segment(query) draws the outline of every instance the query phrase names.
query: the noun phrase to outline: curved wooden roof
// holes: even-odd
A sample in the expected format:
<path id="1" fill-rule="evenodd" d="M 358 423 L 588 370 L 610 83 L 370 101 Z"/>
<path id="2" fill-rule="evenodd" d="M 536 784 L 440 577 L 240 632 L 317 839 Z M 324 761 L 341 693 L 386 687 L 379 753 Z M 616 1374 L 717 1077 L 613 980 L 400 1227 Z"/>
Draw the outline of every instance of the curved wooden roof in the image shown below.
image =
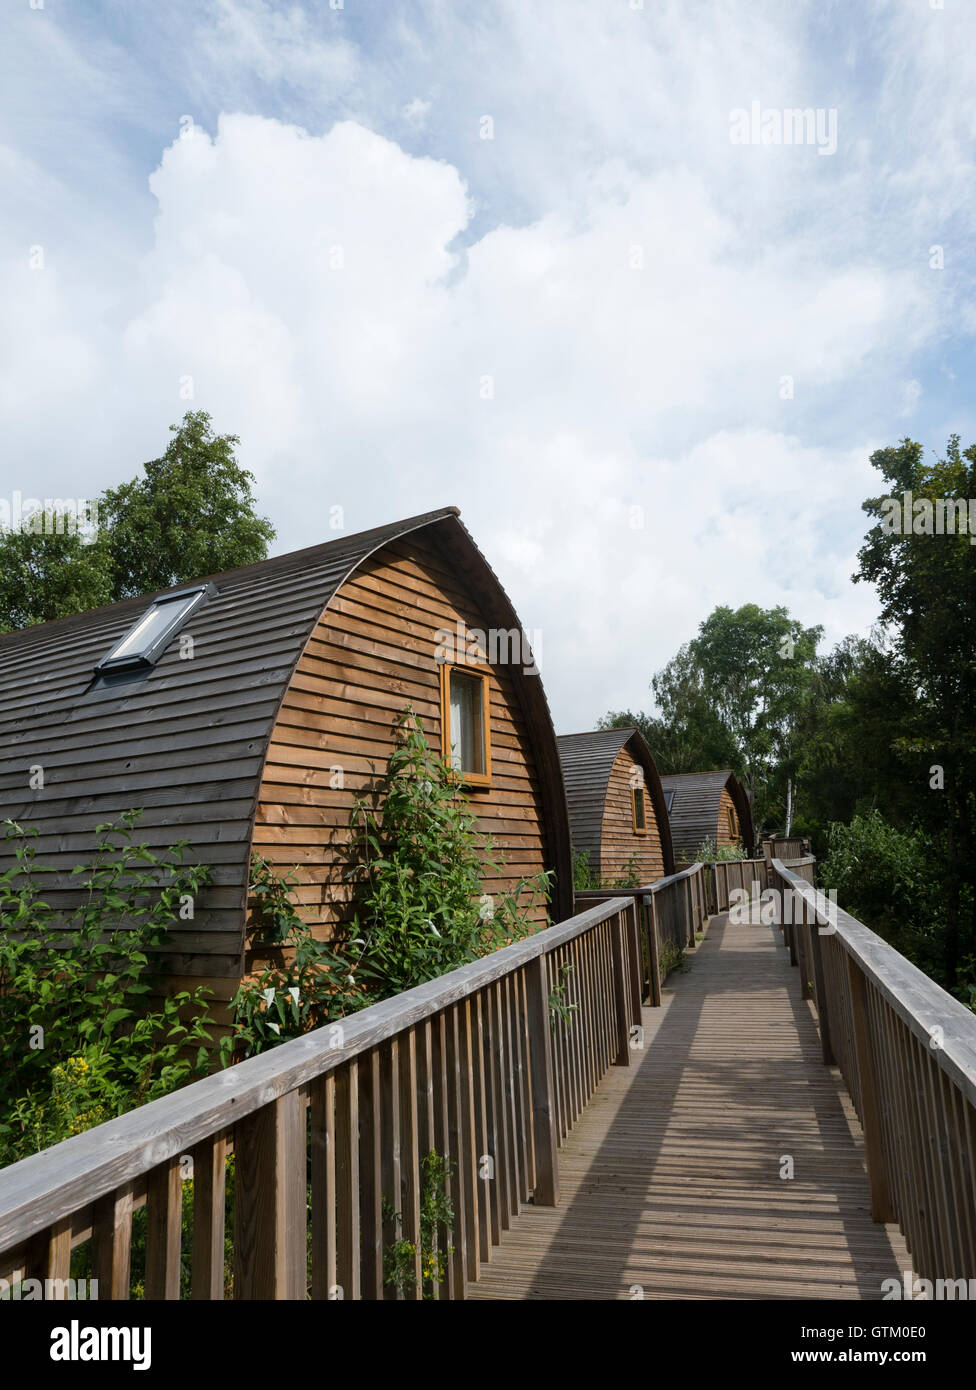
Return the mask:
<path id="1" fill-rule="evenodd" d="M 661 779 L 664 792 L 675 792 L 670 811 L 671 832 L 676 860 L 691 862 L 704 841 L 716 841 L 722 790 L 727 788 L 735 806 L 743 841 L 748 852 L 753 847 L 753 830 L 750 804 L 742 785 L 731 769 L 698 773 L 666 775 Z"/>
<path id="2" fill-rule="evenodd" d="M 661 780 L 649 749 L 638 729 L 631 727 L 557 736 L 557 743 L 563 771 L 573 848 L 578 852 L 585 850 L 594 873 L 600 875 L 603 814 L 610 777 L 619 752 L 626 746 L 631 755 L 644 769 L 645 784 L 650 794 L 659 831 L 666 875 L 675 872 L 671 832 Z"/>
<path id="3" fill-rule="evenodd" d="M 135 837 L 158 847 L 189 840 L 192 858 L 214 866 L 214 880 L 193 926 L 207 934 L 207 950 L 223 949 L 209 934 L 222 931 L 242 940 L 251 838 L 262 769 L 281 703 L 315 625 L 343 583 L 367 557 L 397 537 L 429 527 L 454 571 L 474 589 L 487 616 L 501 629 L 521 626 L 498 580 L 452 506 L 209 577 L 217 592 L 194 612 L 181 632 L 194 638 L 193 659 L 181 660 L 179 639 L 173 640 L 153 667 L 135 683 L 96 687 L 93 668 L 146 610 L 155 593 L 0 636 L 0 815 L 37 828 L 37 862 L 53 864 L 59 873 L 44 876 L 45 896 L 56 906 L 74 901 L 66 875 L 93 852 L 96 826 L 134 807 L 144 808 Z M 549 860 L 559 875 L 552 908 L 554 921 L 572 914 L 572 865 L 563 785 L 552 722 L 539 675 L 520 674 L 516 687 L 537 763 Z M 30 790 L 30 768 L 43 767 L 44 789 Z M 0 869 L 11 865 L 10 851 L 0 838 Z M 202 949 L 185 937 L 188 954 Z"/>

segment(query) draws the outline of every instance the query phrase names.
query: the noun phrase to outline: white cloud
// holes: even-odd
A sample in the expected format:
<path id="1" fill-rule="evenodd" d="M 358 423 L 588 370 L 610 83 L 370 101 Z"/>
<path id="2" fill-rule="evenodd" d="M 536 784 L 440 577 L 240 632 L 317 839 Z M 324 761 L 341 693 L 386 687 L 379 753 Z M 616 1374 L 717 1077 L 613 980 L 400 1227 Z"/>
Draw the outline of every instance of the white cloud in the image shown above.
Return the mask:
<path id="1" fill-rule="evenodd" d="M 94 248 L 83 240 L 85 197 L 18 151 L 8 157 L 22 206 L 0 218 L 0 288 L 17 331 L 0 338 L 0 387 L 15 487 L 39 470 L 50 494 L 95 492 L 164 447 L 167 426 L 190 404 L 211 410 L 218 428 L 238 433 L 284 550 L 326 539 L 329 506 L 342 503 L 350 530 L 454 502 L 530 628 L 543 628 L 546 688 L 561 727 L 586 727 L 607 707 L 648 704 L 647 680 L 717 603 L 782 603 L 835 639 L 873 620 L 872 591 L 848 583 L 865 525 L 859 502 L 876 488 L 867 456 L 926 404 L 924 354 L 971 302 L 966 282 L 929 271 L 926 249 L 970 203 L 959 112 L 938 115 L 949 175 L 943 188 L 935 175 L 944 152 L 898 122 L 896 70 L 931 93 L 937 59 L 926 32 L 893 15 L 878 42 L 887 128 L 864 120 L 855 41 L 843 72 L 804 48 L 802 23 L 745 6 L 714 7 L 692 25 L 683 6 L 501 5 L 477 14 L 434 2 L 419 38 L 405 19 L 364 39 L 344 18 L 250 0 L 218 0 L 206 30 L 190 9 L 196 91 L 211 73 L 242 107 L 173 140 L 184 99 L 175 99 L 162 156 L 148 180 L 156 222 L 126 206 L 127 235 Z M 732 147 L 727 112 L 756 98 L 766 106 L 840 106 L 839 149 L 829 160 L 808 149 Z M 301 122 L 273 116 L 272 87 L 309 112 Z M 319 119 L 328 92 L 347 110 L 361 98 L 359 118 Z M 44 273 L 27 269 L 27 244 L 51 242 Z M 35 230 L 25 206 L 59 210 Z M 482 114 L 494 115 L 495 140 L 477 139 Z M 972 115 L 973 99 L 953 77 L 955 99 Z M 404 127 L 428 158 L 400 148 Z"/>
<path id="2" fill-rule="evenodd" d="M 416 97 L 404 106 L 402 110 L 402 115 L 407 124 L 415 130 L 420 131 L 425 125 L 432 106 L 432 101 Z"/>
<path id="3" fill-rule="evenodd" d="M 265 0 L 214 0 L 206 23 L 198 23 L 195 30 L 213 69 L 239 74 L 244 71 L 266 84 L 286 81 L 290 86 L 315 92 L 323 85 L 346 87 L 358 75 L 359 63 L 357 51 L 340 30 L 341 6 L 323 5 L 323 15 L 334 20 L 335 30 L 326 38 L 320 37 L 309 15 L 296 4 L 281 9 Z"/>
<path id="4" fill-rule="evenodd" d="M 914 415 L 923 392 L 920 381 L 913 379 L 904 383 L 902 387 L 901 407 L 900 414 L 905 417 Z"/>

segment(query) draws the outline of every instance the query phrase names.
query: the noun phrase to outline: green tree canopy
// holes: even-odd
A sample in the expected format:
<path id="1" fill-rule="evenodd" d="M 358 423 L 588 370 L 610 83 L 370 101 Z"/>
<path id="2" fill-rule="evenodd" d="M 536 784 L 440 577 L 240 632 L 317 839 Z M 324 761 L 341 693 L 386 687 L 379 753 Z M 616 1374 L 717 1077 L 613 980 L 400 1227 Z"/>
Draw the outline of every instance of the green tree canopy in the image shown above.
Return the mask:
<path id="1" fill-rule="evenodd" d="M 827 830 L 832 821 L 847 824 L 856 816 L 866 817 L 882 808 L 890 824 L 908 831 L 915 819 L 917 798 L 904 777 L 904 753 L 900 747 L 901 731 L 914 702 L 914 692 L 906 680 L 903 666 L 894 660 L 891 641 L 880 629 L 868 638 L 850 636 L 814 662 L 810 695 L 802 710 L 796 732 L 798 796 L 797 832 L 811 836 L 815 853 L 821 855 L 827 850 Z"/>
<path id="2" fill-rule="evenodd" d="M 177 584 L 187 579 L 263 560 L 276 533 L 268 520 L 256 516 L 250 485 L 254 477 L 237 463 L 233 449 L 240 443 L 237 435 L 216 435 L 206 411 L 189 411 L 180 426 L 171 426 L 172 437 L 163 455 L 144 464 L 145 476 L 105 491 L 100 500 L 100 521 L 108 530 L 113 569 L 114 598 L 122 598 Z"/>
<path id="3" fill-rule="evenodd" d="M 805 628 L 782 607 L 763 609 L 751 603 L 736 610 L 721 605 L 701 624 L 699 631 L 651 681 L 660 716 L 612 711 L 601 720 L 599 727 L 621 727 L 632 721 L 644 734 L 662 774 L 731 767 L 753 795 L 756 827 L 775 816 L 782 820 L 786 777 L 796 775 L 795 729 L 810 690 L 817 644 L 823 632 L 820 627 Z"/>
<path id="4" fill-rule="evenodd" d="M 107 604 L 113 599 L 111 560 L 104 536 L 92 543 L 76 531 L 64 529 L 63 516 L 50 512 L 35 514 L 37 522 L 35 529 L 20 528 L 0 531 L 0 632 L 15 630 Z"/>
<path id="5" fill-rule="evenodd" d="M 206 411 L 189 411 L 180 425 L 170 426 L 172 437 L 163 455 L 144 464 L 144 476 L 105 491 L 97 500 L 97 534 L 93 536 L 50 514 L 35 513 L 19 528 L 0 532 L 0 632 L 13 630 L 264 559 L 276 532 L 268 520 L 256 515 L 251 476 L 235 459 L 236 435 L 216 435 Z"/>
<path id="6" fill-rule="evenodd" d="M 871 460 L 898 499 L 897 515 L 890 496 L 867 499 L 863 509 L 877 520 L 859 554 L 860 567 L 854 579 L 875 582 L 882 605 L 882 621 L 892 633 L 892 675 L 912 697 L 898 713 L 895 747 L 901 756 L 903 777 L 916 804 L 918 818 L 933 843 L 940 845 L 942 879 L 946 908 L 945 956 L 948 979 L 976 972 L 976 550 L 968 523 L 976 493 L 976 445 L 961 451 L 958 436 L 950 437 L 944 458 L 926 462 L 921 445 L 905 437 L 898 445 L 874 452 Z"/>

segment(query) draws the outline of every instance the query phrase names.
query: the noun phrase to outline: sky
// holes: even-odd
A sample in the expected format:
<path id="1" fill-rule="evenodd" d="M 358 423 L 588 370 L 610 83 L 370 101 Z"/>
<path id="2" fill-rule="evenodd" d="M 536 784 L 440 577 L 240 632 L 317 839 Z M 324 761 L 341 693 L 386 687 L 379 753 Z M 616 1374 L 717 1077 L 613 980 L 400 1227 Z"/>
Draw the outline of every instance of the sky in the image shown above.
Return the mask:
<path id="1" fill-rule="evenodd" d="M 964 0 L 615 0 L 343 1 L 187 0 L 3 0 L 0 54 L 0 496 L 87 497 L 136 475 L 187 409 L 209 410 L 218 431 L 237 434 L 278 554 L 333 538 L 337 506 L 347 533 L 453 504 L 506 587 L 525 629 L 542 634 L 542 675 L 558 732 L 590 728 L 607 709 L 650 709 L 649 681 L 717 604 L 785 605 L 804 625 L 823 624 L 826 645 L 872 626 L 878 607 L 871 587 L 850 582 L 868 522 L 860 503 L 883 490 L 869 454 L 908 435 L 940 454 L 952 432 L 974 441 L 976 7 Z M 820 119 L 795 128 L 787 112 L 809 110 Z"/>

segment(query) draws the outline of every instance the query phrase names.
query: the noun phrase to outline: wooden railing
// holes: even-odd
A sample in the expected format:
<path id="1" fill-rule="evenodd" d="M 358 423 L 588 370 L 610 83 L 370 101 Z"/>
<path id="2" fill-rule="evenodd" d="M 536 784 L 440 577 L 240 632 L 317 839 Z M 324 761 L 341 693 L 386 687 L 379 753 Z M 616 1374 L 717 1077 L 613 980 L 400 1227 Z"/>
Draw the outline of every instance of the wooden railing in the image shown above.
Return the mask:
<path id="1" fill-rule="evenodd" d="M 258 1056 L 0 1171 L 0 1278 L 65 1280 L 74 1250 L 90 1242 L 91 1269 L 101 1299 L 129 1297 L 134 1214 L 145 1208 L 147 1298 L 181 1297 L 181 1262 L 189 1264 L 192 1298 L 222 1299 L 228 1279 L 234 1298 L 389 1298 L 397 1295 L 384 1264 L 398 1242 L 410 1242 L 405 1297 L 420 1298 L 422 1289 L 423 1159 L 431 1150 L 448 1163 L 452 1228 L 435 1243 L 446 1266 L 434 1296 L 461 1299 L 501 1234 L 526 1203 L 553 1205 L 558 1201 L 557 1151 L 609 1066 L 630 1064 L 632 1028 L 640 1023 L 642 952 L 633 898 L 619 896 L 469 965 Z M 185 1157 L 192 1157 L 191 1238 L 181 1253 Z M 232 1268 L 225 1271 L 225 1233 L 231 1230 Z M 228 1159 L 233 1154 L 232 1197 Z"/>
<path id="2" fill-rule="evenodd" d="M 714 877 L 714 908 L 716 912 L 728 911 L 730 904 L 730 892 L 735 889 L 742 889 L 752 897 L 768 887 L 768 866 L 765 857 L 741 860 L 716 860 L 710 864 Z"/>
<path id="3" fill-rule="evenodd" d="M 807 837 L 797 836 L 774 836 L 762 842 L 761 848 L 766 859 L 779 858 L 785 862 L 795 858 L 804 857 L 810 853 L 810 841 Z"/>
<path id="4" fill-rule="evenodd" d="M 771 863 L 773 885 L 781 894 L 781 923 L 793 962 L 799 969 L 802 993 L 816 1008 L 824 1063 L 838 1065 L 864 1130 L 872 1214 L 876 1221 L 897 1221 L 911 1252 L 915 1275 L 932 1281 L 976 1278 L 976 1015 L 921 972 L 873 931 L 820 896 L 804 876 L 810 860 L 793 867 L 776 858 Z"/>
<path id="5" fill-rule="evenodd" d="M 705 866 L 697 862 L 681 872 L 636 888 L 604 890 L 597 889 L 579 890 L 575 895 L 577 907 L 608 900 L 612 894 L 625 894 L 633 899 L 637 913 L 640 947 L 639 961 L 641 998 L 653 1006 L 661 1005 L 661 990 L 669 972 L 681 958 L 683 951 L 695 948 L 697 934 L 710 914 Z"/>

